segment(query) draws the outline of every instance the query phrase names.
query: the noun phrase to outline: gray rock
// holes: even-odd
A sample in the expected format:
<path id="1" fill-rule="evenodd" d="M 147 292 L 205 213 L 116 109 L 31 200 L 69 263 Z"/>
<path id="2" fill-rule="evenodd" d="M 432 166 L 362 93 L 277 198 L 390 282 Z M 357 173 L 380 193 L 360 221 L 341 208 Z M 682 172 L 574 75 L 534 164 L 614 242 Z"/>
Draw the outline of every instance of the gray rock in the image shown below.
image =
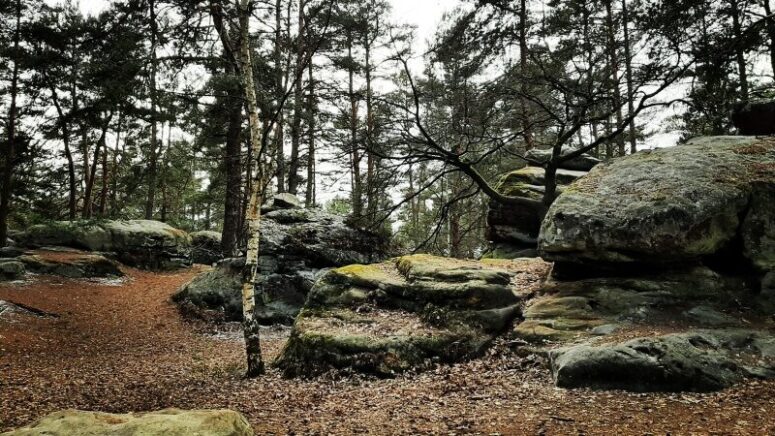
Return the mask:
<path id="1" fill-rule="evenodd" d="M 557 386 L 567 388 L 619 389 L 639 392 L 662 391 L 693 391 L 700 392 L 715 391 L 731 386 L 746 377 L 775 377 L 775 362 L 765 354 L 770 352 L 774 338 L 770 334 L 751 331 L 731 330 L 727 331 L 701 331 L 632 340 L 621 344 L 611 344 L 599 346 L 582 345 L 554 350 L 549 353 L 552 370 Z"/>
<path id="2" fill-rule="evenodd" d="M 161 222 L 148 220 L 95 221 L 55 222 L 31 226 L 24 234 L 20 241 L 23 246 L 35 248 L 49 246 L 61 246 L 108 253 L 123 263 L 132 266 L 154 270 L 169 270 L 189 265 L 191 261 L 191 239 L 187 233 Z"/>
<path id="3" fill-rule="evenodd" d="M 686 317 L 705 326 L 713 327 L 730 326 L 739 323 L 739 321 L 730 316 L 723 313 L 711 307 L 701 305 L 703 306 L 697 306 L 689 310 L 684 313 Z"/>
<path id="4" fill-rule="evenodd" d="M 6 281 L 17 280 L 23 277 L 26 271 L 23 263 L 15 259 L 0 259 L 0 281 Z"/>
<path id="5" fill-rule="evenodd" d="M 25 250 L 17 247 L 12 246 L 0 247 L 0 258 L 13 258 L 18 257 L 24 254 Z"/>
<path id="6" fill-rule="evenodd" d="M 560 164 L 559 168 L 563 169 L 579 171 L 589 171 L 602 161 L 588 154 L 582 154 L 582 155 L 563 162 Z M 552 150 L 548 150 L 532 149 L 525 154 L 527 158 L 541 163 L 545 163 L 549 161 L 552 156 Z M 563 155 L 566 155 L 576 150 L 570 149 L 563 149 Z"/>
<path id="7" fill-rule="evenodd" d="M 223 258 L 221 247 L 221 240 L 222 236 L 220 233 L 212 231 L 199 231 L 190 233 L 191 239 L 191 245 L 192 259 L 194 263 L 211 265 L 217 262 Z"/>
<path id="8" fill-rule="evenodd" d="M 638 275 L 584 278 L 574 280 L 553 278 L 545 282 L 535 298 L 527 303 L 523 313 L 524 321 L 515 327 L 515 334 L 522 339 L 536 343 L 565 341 L 597 334 L 596 328 L 608 325 L 624 327 L 634 323 L 657 325 L 668 324 L 677 320 L 697 322 L 699 316 L 705 315 L 703 319 L 709 325 L 744 325 L 740 319 L 725 315 L 719 310 L 738 306 L 740 301 L 749 301 L 755 291 L 742 279 L 723 276 L 704 267 L 687 267 L 677 270 L 664 270 L 656 274 L 642 273 Z M 714 312 L 718 319 L 711 319 Z M 749 315 L 755 315 L 755 311 L 749 311 Z"/>
<path id="9" fill-rule="evenodd" d="M 289 193 L 279 193 L 274 196 L 272 202 L 274 208 L 279 209 L 293 209 L 302 208 L 303 205 L 300 199 L 294 195 Z"/>
<path id="10" fill-rule="evenodd" d="M 260 256 L 258 261 L 259 273 L 256 289 L 263 298 L 256 308 L 256 315 L 263 324 L 291 324 L 301 308 L 317 276 L 324 270 L 353 263 L 369 263 L 381 260 L 388 256 L 388 248 L 384 239 L 377 235 L 348 224 L 344 217 L 327 213 L 317 209 L 280 209 L 265 214 L 260 221 Z M 242 268 L 232 259 L 219 264 L 213 271 L 203 273 L 184 286 L 175 299 L 182 304 L 189 303 L 198 309 L 222 311 L 226 320 L 242 320 L 241 297 Z"/>
<path id="11" fill-rule="evenodd" d="M 745 256 L 760 267 L 771 263 L 775 252 L 775 226 L 765 224 L 772 221 L 771 189 L 775 184 L 775 173 L 764 170 L 775 164 L 775 141 L 750 137 L 712 137 L 695 139 L 684 145 L 626 156 L 596 167 L 585 177 L 566 189 L 552 205 L 541 227 L 539 247 L 546 259 L 563 262 L 614 263 L 665 263 L 691 260 L 718 253 L 740 236 L 748 241 L 739 257 Z"/>
<path id="12" fill-rule="evenodd" d="M 75 278 L 89 278 L 120 277 L 124 275 L 115 262 L 99 254 L 71 251 L 56 251 L 36 250 L 17 259 L 25 265 L 26 270 L 39 274 L 44 274 Z"/>

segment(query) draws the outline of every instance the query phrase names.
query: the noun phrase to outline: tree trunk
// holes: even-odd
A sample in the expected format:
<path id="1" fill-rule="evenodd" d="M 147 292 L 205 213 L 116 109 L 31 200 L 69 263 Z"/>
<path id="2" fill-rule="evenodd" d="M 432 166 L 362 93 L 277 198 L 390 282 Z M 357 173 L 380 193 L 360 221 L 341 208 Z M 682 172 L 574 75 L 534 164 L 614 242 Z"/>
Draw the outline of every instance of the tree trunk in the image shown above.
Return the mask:
<path id="1" fill-rule="evenodd" d="M 49 88 L 52 94 L 52 102 L 57 112 L 62 133 L 62 140 L 64 148 L 64 154 L 67 161 L 68 177 L 68 219 L 73 221 L 76 217 L 77 197 L 76 177 L 74 161 L 70 144 L 70 129 L 69 122 L 65 115 L 57 94 L 56 88 L 53 84 L 49 84 Z"/>
<path id="2" fill-rule="evenodd" d="M 224 256 L 232 256 L 237 254 L 240 235 L 242 191 L 241 139 L 242 120 L 242 94 L 238 88 L 228 90 L 227 99 L 229 118 L 226 139 L 225 153 L 226 189 L 224 207 L 224 218 L 222 234 L 221 250 Z M 229 67 L 228 71 L 234 75 L 238 73 L 234 67 Z"/>
<path id="3" fill-rule="evenodd" d="M 106 217 L 108 194 L 108 186 L 110 175 L 108 165 L 108 149 L 106 144 L 103 151 L 102 156 L 102 175 L 101 179 L 102 183 L 100 195 L 100 200 L 98 212 L 100 217 Z"/>
<path id="4" fill-rule="evenodd" d="M 87 219 L 92 217 L 93 210 L 93 190 L 96 178 L 97 169 L 100 159 L 101 150 L 105 147 L 107 130 L 113 115 L 110 114 L 102 127 L 100 136 L 95 147 L 93 160 L 88 171 L 88 182 L 86 185 L 84 192 L 84 202 L 82 216 Z M 86 158 L 88 162 L 88 155 Z"/>
<path id="5" fill-rule="evenodd" d="M 158 137 L 156 116 L 157 106 L 157 101 L 156 78 L 158 66 L 158 62 L 156 52 L 158 31 L 156 19 L 155 0 L 149 0 L 149 10 L 151 34 L 151 44 L 150 53 L 151 57 L 150 86 L 151 114 L 151 131 L 150 150 L 148 172 L 148 186 L 145 210 L 145 218 L 149 220 L 153 218 L 155 203 L 156 186 L 157 182 Z"/>
<path id="6" fill-rule="evenodd" d="M 0 193 L 0 247 L 7 246 L 8 224 L 8 217 L 10 213 L 10 209 L 13 179 L 12 175 L 14 170 L 15 162 L 16 125 L 17 121 L 17 102 L 19 74 L 19 68 L 18 55 L 20 42 L 21 22 L 21 0 L 16 0 L 16 18 L 14 34 L 13 38 L 14 42 L 13 61 L 14 64 L 12 72 L 10 93 L 11 97 L 7 130 L 8 134 L 5 155 L 4 169 L 2 177 L 2 190 Z"/>
<path id="7" fill-rule="evenodd" d="M 371 41 L 368 30 L 365 34 L 364 46 L 365 56 L 366 102 L 366 146 L 368 151 L 367 156 L 367 217 L 369 226 L 375 225 L 377 221 L 377 213 L 380 194 L 378 191 L 378 159 L 372 149 L 375 145 L 374 130 L 373 94 L 372 89 Z"/>
<path id="8" fill-rule="evenodd" d="M 520 72 L 522 76 L 521 85 L 521 89 L 523 96 L 527 94 L 528 90 L 527 78 L 528 48 L 527 33 L 528 9 L 527 0 L 521 0 L 520 11 L 520 24 L 519 33 L 520 55 Z M 522 116 L 522 128 L 526 151 L 534 148 L 534 141 L 527 99 L 523 97 L 520 101 Z"/>
<path id="9" fill-rule="evenodd" d="M 290 160 L 288 170 L 288 192 L 294 195 L 298 194 L 300 164 L 299 159 L 299 151 L 301 139 L 301 123 L 303 108 L 302 78 L 303 74 L 305 52 L 304 39 L 304 0 L 299 0 L 297 45 L 296 62 L 294 70 L 294 79 L 296 83 L 294 91 L 294 111 L 291 129 L 292 138 Z"/>
<path id="10" fill-rule="evenodd" d="M 350 60 L 348 68 L 348 94 L 350 102 L 350 145 L 352 180 L 352 190 L 351 194 L 352 200 L 352 210 L 353 216 L 358 220 L 362 217 L 363 213 L 362 201 L 363 197 L 362 181 L 360 169 L 361 159 L 359 149 L 357 133 L 357 99 L 355 94 L 354 83 L 353 54 L 352 56 L 353 41 L 351 31 L 347 32 L 347 43 L 348 57 Z"/>
<path id="11" fill-rule="evenodd" d="M 117 178 L 118 180 L 118 160 L 120 140 L 121 131 L 123 123 L 123 116 L 121 112 L 119 112 L 116 130 L 116 140 L 112 160 L 112 172 L 110 196 L 111 211 L 110 212 L 111 217 L 115 217 L 117 215 L 118 207 L 117 193 L 118 189 Z"/>
<path id="12" fill-rule="evenodd" d="M 768 45 L 770 54 L 770 61 L 773 74 L 773 77 L 775 77 L 775 17 L 771 17 L 773 15 L 772 8 L 770 4 L 770 0 L 762 0 L 766 16 L 770 17 L 766 22 L 766 26 L 767 32 L 769 39 Z"/>
<path id="13" fill-rule="evenodd" d="M 606 0 L 605 3 L 607 27 L 609 60 L 612 101 L 615 118 L 616 126 L 622 125 L 623 121 L 621 98 L 619 87 L 619 64 L 616 43 L 616 29 L 611 0 Z M 623 156 L 626 154 L 625 147 L 625 141 L 623 135 L 618 135 L 615 139 L 619 156 Z"/>
<path id="14" fill-rule="evenodd" d="M 258 152 L 261 148 L 261 128 L 256 94 L 253 76 L 253 72 L 249 39 L 249 23 L 252 6 L 251 0 L 241 0 L 239 15 L 241 40 L 240 53 L 240 66 L 243 86 L 248 109 L 248 115 L 251 145 L 256 154 L 253 181 L 249 205 L 246 212 L 246 219 L 249 230 L 246 262 L 242 290 L 243 316 L 243 323 L 247 360 L 247 376 L 253 377 L 264 373 L 264 365 L 261 354 L 259 325 L 255 313 L 256 298 L 255 293 L 255 284 L 258 274 L 259 234 L 261 195 L 265 176 L 262 166 L 262 156 Z"/>
<path id="15" fill-rule="evenodd" d="M 749 88 L 747 72 L 747 67 L 743 45 L 739 42 L 734 45 L 740 83 L 740 96 L 742 102 L 748 102 Z M 733 34 L 736 41 L 741 41 L 742 37 L 741 19 L 739 6 L 737 0 L 729 0 L 733 25 Z"/>
<path id="16" fill-rule="evenodd" d="M 274 127 L 275 131 L 274 139 L 275 144 L 277 175 L 277 191 L 281 193 L 285 192 L 286 168 L 284 152 L 284 111 L 282 106 L 282 101 L 285 91 L 284 83 L 282 51 L 282 0 L 276 0 L 275 7 L 275 40 L 274 45 L 275 75 L 275 95 L 277 115 L 277 121 Z"/>
<path id="17" fill-rule="evenodd" d="M 622 19 L 625 69 L 627 86 L 628 115 L 632 116 L 635 111 L 634 104 L 634 86 L 632 68 L 632 63 L 631 46 L 629 24 L 629 8 L 626 0 L 622 0 Z M 633 118 L 628 130 L 628 138 L 630 145 L 630 153 L 633 154 L 637 152 L 636 120 Z"/>
<path id="18" fill-rule="evenodd" d="M 307 174 L 305 198 L 305 206 L 308 208 L 315 206 L 315 186 L 316 181 L 315 172 L 315 89 L 313 65 L 312 58 L 308 63 L 308 86 L 309 88 L 307 102 L 307 114 L 308 142 L 307 167 Z"/>

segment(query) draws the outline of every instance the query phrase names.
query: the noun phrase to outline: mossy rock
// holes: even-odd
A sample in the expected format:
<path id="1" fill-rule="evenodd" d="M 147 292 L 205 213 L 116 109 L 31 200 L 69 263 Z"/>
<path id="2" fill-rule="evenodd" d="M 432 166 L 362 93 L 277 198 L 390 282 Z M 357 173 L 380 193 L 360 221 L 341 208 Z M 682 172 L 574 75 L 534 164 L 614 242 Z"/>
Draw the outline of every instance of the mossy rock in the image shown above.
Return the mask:
<path id="1" fill-rule="evenodd" d="M 492 338 L 479 331 L 458 326 L 455 330 L 435 327 L 429 324 L 419 316 L 408 312 L 375 310 L 364 314 L 340 310 L 335 312 L 314 314 L 302 312 L 295 324 L 291 337 L 276 364 L 287 376 L 304 377 L 314 376 L 330 370 L 346 370 L 388 377 L 405 371 L 426 369 L 438 363 L 452 363 L 478 355 Z"/>
<path id="2" fill-rule="evenodd" d="M 23 263 L 16 259 L 0 259 L 0 280 L 5 281 L 17 280 L 23 277 L 26 271 Z"/>
<path id="3" fill-rule="evenodd" d="M 86 436 L 139 436 L 143 435 L 188 436 L 252 436 L 254 433 L 249 423 L 240 413 L 228 410 L 189 410 L 168 409 L 155 412 L 122 414 L 69 410 L 55 412 L 44 417 L 32 425 L 3 433 L 4 436 L 69 436 L 73 435 Z"/>
<path id="4" fill-rule="evenodd" d="M 449 259 L 425 255 L 403 256 L 385 263 L 369 265 L 353 265 L 332 270 L 319 280 L 310 292 L 307 303 L 294 324 L 290 339 L 276 363 L 289 376 L 312 376 L 331 370 L 362 372 L 386 376 L 410 370 L 422 370 L 438 363 L 453 363 L 479 355 L 497 335 L 507 329 L 520 312 L 521 291 L 517 281 L 527 288 L 546 279 L 550 267 L 540 260 L 500 261 L 481 262 Z"/>
<path id="5" fill-rule="evenodd" d="M 20 242 L 24 246 L 36 248 L 51 246 L 60 246 L 107 253 L 111 253 L 118 260 L 128 265 L 151 270 L 171 270 L 189 265 L 191 261 L 191 238 L 187 233 L 161 222 L 149 220 L 100 220 L 86 221 L 61 221 L 35 225 L 26 230 Z"/>
<path id="6" fill-rule="evenodd" d="M 696 139 L 679 146 L 638 153 L 616 159 L 610 163 L 596 166 L 589 174 L 566 189 L 553 204 L 542 224 L 538 246 L 545 259 L 562 262 L 584 263 L 595 267 L 607 264 L 665 264 L 694 261 L 723 253 L 726 258 L 746 258 L 763 270 L 775 259 L 775 231 L 773 226 L 775 203 L 775 140 L 768 138 L 744 137 L 710 137 Z M 741 239 L 746 242 L 739 248 L 733 242 Z"/>

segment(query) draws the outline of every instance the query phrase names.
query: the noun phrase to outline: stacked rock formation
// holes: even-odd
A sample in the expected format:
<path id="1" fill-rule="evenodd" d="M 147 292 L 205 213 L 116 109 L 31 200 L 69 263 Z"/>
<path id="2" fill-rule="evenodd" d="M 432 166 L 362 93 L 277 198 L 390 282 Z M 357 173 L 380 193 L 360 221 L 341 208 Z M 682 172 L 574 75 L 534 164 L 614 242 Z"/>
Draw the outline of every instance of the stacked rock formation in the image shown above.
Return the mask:
<path id="1" fill-rule="evenodd" d="M 493 201 L 490 205 L 487 218 L 487 235 L 492 247 L 487 257 L 502 258 L 514 258 L 524 256 L 534 256 L 544 211 L 513 205 L 504 205 Z M 503 175 L 495 188 L 501 193 L 508 196 L 521 197 L 541 201 L 545 191 L 545 168 L 538 166 L 528 166 Z M 562 192 L 566 186 L 583 176 L 601 161 L 589 155 L 582 155 L 562 163 L 556 174 L 558 192 Z M 530 161 L 538 163 L 547 163 L 552 156 L 551 150 L 541 150 L 535 149 L 528 152 L 526 156 Z"/>

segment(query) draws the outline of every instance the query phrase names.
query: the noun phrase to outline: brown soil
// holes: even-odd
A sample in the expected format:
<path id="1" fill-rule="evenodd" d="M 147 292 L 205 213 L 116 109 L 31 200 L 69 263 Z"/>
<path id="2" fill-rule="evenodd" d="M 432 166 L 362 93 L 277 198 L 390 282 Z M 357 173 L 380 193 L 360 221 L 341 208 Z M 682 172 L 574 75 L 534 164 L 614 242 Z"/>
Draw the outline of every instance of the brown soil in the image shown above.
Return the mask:
<path id="1" fill-rule="evenodd" d="M 214 335 L 183 320 L 169 298 L 177 288 L 196 274 L 198 268 L 171 274 L 162 274 L 126 269 L 129 278 L 121 283 L 99 283 L 40 276 L 25 284 L 0 284 L 0 298 L 58 314 L 58 318 L 15 316 L 0 318 L 0 430 L 29 423 L 42 414 L 66 408 L 119 412 L 152 410 L 170 407 L 189 408 L 232 408 L 245 414 L 259 434 L 739 434 L 775 434 L 775 382 L 751 381 L 727 391 L 713 394 L 631 394 L 620 392 L 565 391 L 552 387 L 547 370 L 536 356 L 520 357 L 504 339 L 481 360 L 390 380 L 320 378 L 308 381 L 283 379 L 275 369 L 260 379 L 246 380 L 241 377 L 244 368 L 242 344 L 237 330 Z M 269 360 L 276 356 L 287 338 L 286 330 L 266 330 L 262 349 Z"/>

